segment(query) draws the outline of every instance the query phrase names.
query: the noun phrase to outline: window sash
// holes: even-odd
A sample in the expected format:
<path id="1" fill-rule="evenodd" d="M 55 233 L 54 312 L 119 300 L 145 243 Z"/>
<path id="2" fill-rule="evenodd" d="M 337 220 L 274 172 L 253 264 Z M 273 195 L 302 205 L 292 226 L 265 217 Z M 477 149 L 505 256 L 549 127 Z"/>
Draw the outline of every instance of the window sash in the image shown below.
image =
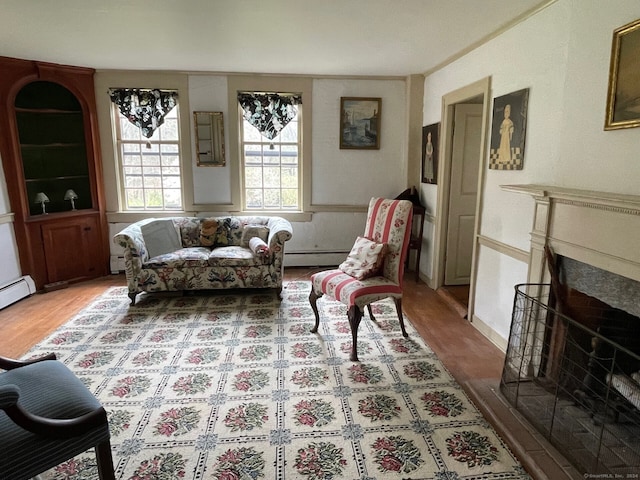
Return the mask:
<path id="1" fill-rule="evenodd" d="M 298 141 L 284 141 L 283 138 L 290 138 L 292 132 L 283 130 L 271 140 L 261 135 L 257 136 L 250 133 L 251 140 L 245 140 L 245 132 L 250 132 L 254 128 L 242 115 L 242 111 L 239 106 L 239 128 L 241 139 L 241 149 L 240 153 L 242 177 L 242 208 L 246 211 L 266 211 L 299 212 L 302 208 L 302 144 L 301 140 L 302 118 L 302 105 L 297 105 L 298 113 L 285 129 L 295 128 L 295 136 Z"/>
<path id="2" fill-rule="evenodd" d="M 150 138 L 144 138 L 137 127 L 130 128 L 129 120 L 119 110 L 114 104 L 114 110 L 116 117 L 116 143 L 120 178 L 119 193 L 122 210 L 130 212 L 153 211 L 183 211 L 183 197 L 179 133 L 179 114 L 177 105 L 167 117 L 165 123 L 156 130 Z"/>

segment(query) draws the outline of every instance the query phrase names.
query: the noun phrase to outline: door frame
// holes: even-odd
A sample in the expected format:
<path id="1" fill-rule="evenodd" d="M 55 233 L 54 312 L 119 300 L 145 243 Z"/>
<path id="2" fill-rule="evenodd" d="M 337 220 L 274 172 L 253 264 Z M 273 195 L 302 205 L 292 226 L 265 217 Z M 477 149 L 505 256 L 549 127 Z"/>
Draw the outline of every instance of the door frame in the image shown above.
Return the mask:
<path id="1" fill-rule="evenodd" d="M 481 153 L 479 164 L 477 197 L 473 238 L 472 259 L 470 282 L 468 311 L 467 318 L 473 320 L 478 253 L 478 242 L 485 182 L 487 141 L 489 130 L 489 124 L 491 77 L 486 77 L 471 84 L 444 95 L 442 99 L 442 116 L 440 146 L 441 153 L 438 177 L 438 192 L 434 238 L 434 251 L 435 255 L 433 280 L 434 284 L 433 288 L 437 289 L 444 285 L 447 225 L 449 210 L 453 130 L 455 104 L 466 103 L 480 95 L 483 99 L 482 120 L 480 149 Z"/>

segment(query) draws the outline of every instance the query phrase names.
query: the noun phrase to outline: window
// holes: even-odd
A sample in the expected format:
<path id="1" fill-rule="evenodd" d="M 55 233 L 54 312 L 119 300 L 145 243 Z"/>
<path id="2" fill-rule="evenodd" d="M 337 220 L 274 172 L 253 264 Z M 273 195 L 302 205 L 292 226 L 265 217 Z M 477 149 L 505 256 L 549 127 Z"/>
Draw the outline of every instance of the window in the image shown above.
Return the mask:
<path id="1" fill-rule="evenodd" d="M 296 105 L 297 115 L 271 140 L 265 137 L 239 113 L 240 122 L 243 193 L 243 209 L 247 211 L 301 211 L 301 180 L 300 153 L 302 149 L 301 140 L 301 129 L 302 105 Z"/>
<path id="2" fill-rule="evenodd" d="M 142 136 L 140 128 L 133 125 L 119 110 L 114 103 L 113 108 L 117 119 L 116 126 L 116 133 L 121 179 L 121 201 L 124 210 L 131 211 L 153 210 L 158 211 L 179 211 L 183 209 L 181 181 L 179 115 L 177 104 L 164 118 L 164 122 L 148 139 Z"/>

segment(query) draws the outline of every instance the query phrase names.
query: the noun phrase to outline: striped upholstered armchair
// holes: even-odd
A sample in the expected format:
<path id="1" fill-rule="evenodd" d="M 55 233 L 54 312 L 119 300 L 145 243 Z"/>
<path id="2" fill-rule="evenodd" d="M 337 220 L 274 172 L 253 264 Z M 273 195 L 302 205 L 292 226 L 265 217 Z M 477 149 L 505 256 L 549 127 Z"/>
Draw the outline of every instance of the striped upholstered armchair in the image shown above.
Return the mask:
<path id="1" fill-rule="evenodd" d="M 63 363 L 56 360 L 54 354 L 34 360 L 22 362 L 0 357 L 0 369 L 6 370 L 0 374 L 0 479 L 25 480 L 36 476 L 94 447 L 97 459 L 97 472 L 100 480 L 115 480 L 110 443 L 110 436 L 106 411 L 94 396 L 85 386 Z"/>
<path id="2" fill-rule="evenodd" d="M 402 312 L 402 287 L 405 259 L 411 232 L 412 202 L 405 200 L 394 200 L 379 198 L 372 198 L 369 204 L 364 236 L 358 238 L 347 259 L 336 269 L 317 273 L 311 276 L 312 288 L 309 298 L 316 320 L 312 332 L 318 332 L 319 316 L 316 300 L 324 294 L 347 305 L 348 309 L 347 313 L 352 335 L 351 361 L 358 361 L 357 350 L 357 331 L 366 304 L 370 317 L 375 321 L 371 308 L 371 303 L 390 297 L 394 300 L 403 336 L 407 337 Z"/>

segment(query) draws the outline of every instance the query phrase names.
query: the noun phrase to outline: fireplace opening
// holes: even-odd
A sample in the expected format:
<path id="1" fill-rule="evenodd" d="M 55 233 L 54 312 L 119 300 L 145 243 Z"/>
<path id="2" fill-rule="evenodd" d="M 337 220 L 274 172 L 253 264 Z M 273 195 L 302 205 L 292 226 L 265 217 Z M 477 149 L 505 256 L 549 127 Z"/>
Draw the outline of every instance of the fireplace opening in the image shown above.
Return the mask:
<path id="1" fill-rule="evenodd" d="M 593 267 L 581 265 L 570 259 L 559 258 L 549 262 L 552 284 L 525 284 L 516 286 L 510 335 L 500 389 L 505 398 L 582 473 L 636 474 L 640 469 L 640 316 L 626 310 L 629 303 L 636 304 L 638 298 L 614 298 L 634 291 L 639 285 L 634 280 L 611 278 L 609 272 L 592 272 Z"/>

